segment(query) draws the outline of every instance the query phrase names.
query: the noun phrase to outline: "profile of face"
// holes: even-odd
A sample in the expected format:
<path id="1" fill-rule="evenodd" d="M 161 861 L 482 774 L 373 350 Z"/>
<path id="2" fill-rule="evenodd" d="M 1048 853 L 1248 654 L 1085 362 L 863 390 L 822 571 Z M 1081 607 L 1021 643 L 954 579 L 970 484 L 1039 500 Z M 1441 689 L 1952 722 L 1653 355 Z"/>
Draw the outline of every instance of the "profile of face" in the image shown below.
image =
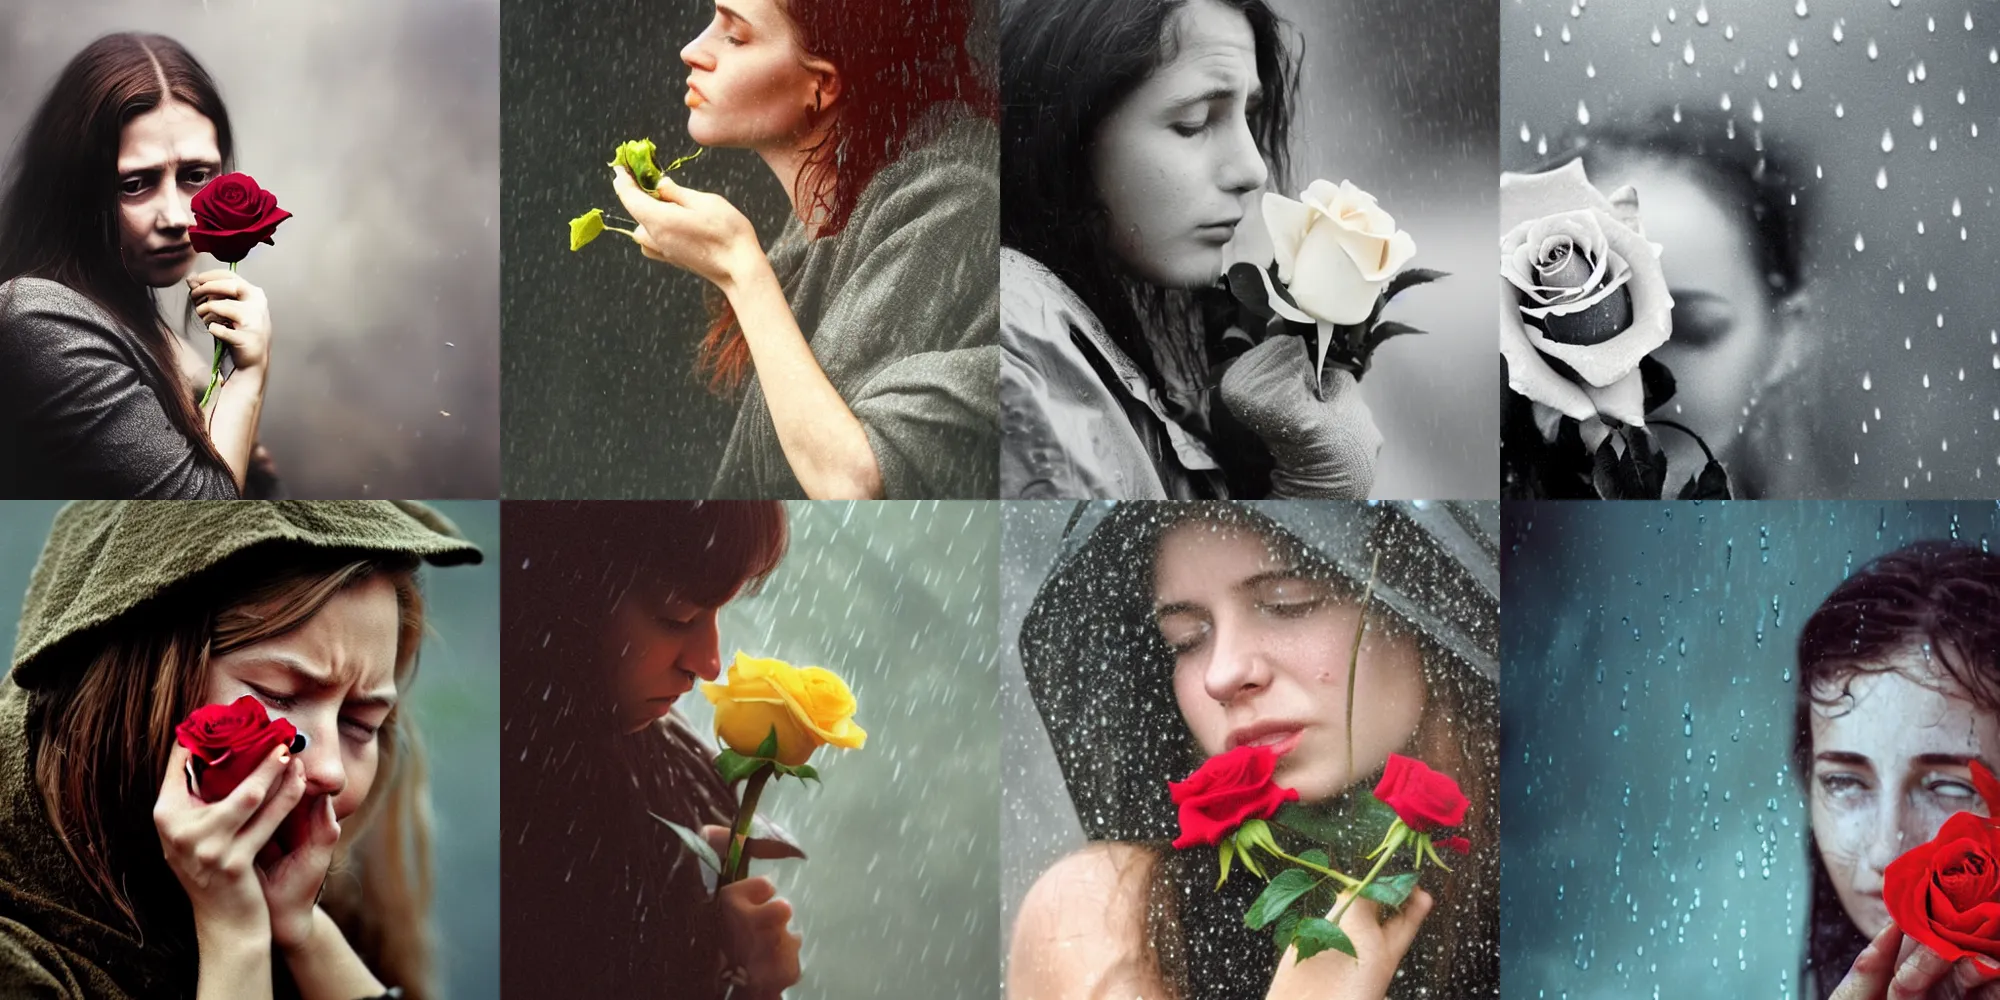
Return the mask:
<path id="1" fill-rule="evenodd" d="M 795 150 L 834 109 L 840 91 L 840 78 L 832 63 L 804 52 L 796 26 L 777 0 L 732 0 L 715 4 L 715 15 L 706 29 L 680 51 L 681 59 L 690 69 L 684 101 L 689 110 L 690 138 L 704 146 Z"/>
<path id="2" fill-rule="evenodd" d="M 1638 191 L 1647 238 L 1663 247 L 1661 259 L 1673 299 L 1671 340 L 1654 353 L 1676 376 L 1676 392 L 1666 411 L 1702 435 L 1715 450 L 1725 450 L 1737 437 L 1759 383 L 1775 366 L 1782 328 L 1773 292 L 1760 264 L 1757 234 L 1750 222 L 1748 207 L 1729 197 L 1695 165 L 1658 157 L 1611 159 L 1607 176 L 1592 179 L 1607 191 L 1628 183 Z"/>
<path id="3" fill-rule="evenodd" d="M 634 732 L 667 714 L 679 697 L 691 691 L 698 680 L 716 681 L 720 672 L 719 638 L 717 624 L 718 607 L 691 603 L 677 596 L 670 586 L 656 586 L 643 591 L 635 587 L 614 611 L 609 628 L 603 633 L 603 654 L 612 667 L 617 719 L 620 732 Z"/>
<path id="4" fill-rule="evenodd" d="M 189 105 L 171 100 L 127 121 L 122 129 L 116 165 L 120 252 L 127 271 L 135 280 L 152 287 L 165 287 L 180 282 L 188 273 L 196 257 L 187 232 L 194 222 L 190 203 L 195 193 L 219 173 L 222 159 L 213 122 Z"/>
<path id="5" fill-rule="evenodd" d="M 309 741 L 298 757 L 304 768 L 305 796 L 294 812 L 308 814 L 330 798 L 335 818 L 343 820 L 361 807 L 374 783 L 379 763 L 379 734 L 399 697 L 395 676 L 401 613 L 393 581 L 380 575 L 366 578 L 333 595 L 306 623 L 284 634 L 225 652 L 211 660 L 205 704 L 227 704 L 247 694 L 255 696 L 272 716 L 289 720 Z"/>
<path id="6" fill-rule="evenodd" d="M 1149 284 L 1175 289 L 1207 286 L 1220 275 L 1226 246 L 1249 207 L 1249 195 L 1264 184 L 1269 172 L 1253 138 L 1248 115 L 1262 98 L 1253 33 L 1245 15 L 1214 0 L 1191 0 L 1173 15 L 1164 29 L 1171 57 L 1106 116 L 1093 138 L 1089 157 L 1091 181 L 1108 217 L 1110 248 L 1127 271 Z"/>
<path id="7" fill-rule="evenodd" d="M 1155 573 L 1155 618 L 1174 659 L 1174 692 L 1182 715 L 1204 754 L 1215 755 L 1245 744 L 1273 746 L 1281 756 L 1275 779 L 1311 802 L 1329 798 L 1348 788 L 1347 691 L 1349 658 L 1362 615 L 1357 603 L 1331 584 L 1304 575 L 1257 531 L 1241 526 L 1194 521 L 1173 528 L 1161 539 Z M 1384 632 L 1379 616 L 1372 616 L 1359 653 L 1353 740 L 1355 778 L 1368 775 L 1411 741 L 1426 702 L 1420 652 L 1411 637 Z"/>
<path id="8" fill-rule="evenodd" d="M 1893 669 L 1854 674 L 1849 690 L 1853 700 L 1815 707 L 1811 719 L 1811 771 L 1809 796 L 1812 826 L 1819 855 L 1846 914 L 1861 933 L 1872 939 L 1890 920 L 1883 901 L 1883 872 L 1888 863 L 1908 849 L 1933 838 L 1948 816 L 1961 811 L 1987 813 L 1971 784 L 1969 762 L 2000 763 L 2000 718 L 1978 707 L 1962 687 L 1916 649 L 1907 649 L 1887 661 Z"/>

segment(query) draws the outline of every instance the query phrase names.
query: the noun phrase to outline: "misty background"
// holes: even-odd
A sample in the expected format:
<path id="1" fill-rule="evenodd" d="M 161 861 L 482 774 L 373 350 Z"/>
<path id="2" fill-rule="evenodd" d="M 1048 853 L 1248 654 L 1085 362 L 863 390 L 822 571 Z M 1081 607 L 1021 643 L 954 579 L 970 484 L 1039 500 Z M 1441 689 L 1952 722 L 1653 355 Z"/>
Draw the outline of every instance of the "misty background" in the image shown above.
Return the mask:
<path id="1" fill-rule="evenodd" d="M 242 277 L 267 291 L 273 319 L 273 364 L 259 432 L 292 496 L 304 498 L 494 497 L 499 495 L 499 139 L 498 0 L 345 0 L 339 3 L 260 3 L 253 0 L 100 0 L 86 4 L 0 0 L 0 139 L 9 153 L 61 68 L 91 40 L 114 31 L 157 32 L 181 41 L 210 72 L 229 111 L 236 140 L 236 167 L 273 192 L 294 216 L 238 266 Z M 171 289 L 161 297 L 163 312 L 178 326 L 186 293 Z M 205 358 L 213 341 L 202 331 L 192 339 Z M 203 255 L 196 268 L 226 267 Z"/>
<path id="2" fill-rule="evenodd" d="M 821 749 L 811 761 L 824 783 L 779 781 L 766 788 L 757 816 L 775 820 L 808 854 L 810 861 L 759 862 L 751 873 L 770 876 L 796 910 L 791 928 L 802 936 L 802 981 L 785 995 L 798 1000 L 915 996 L 975 998 L 999 998 L 999 727 L 993 591 L 1002 511 L 998 501 L 787 502 L 791 537 L 788 553 L 759 594 L 725 604 L 717 619 L 725 666 L 736 651 L 830 669 L 848 682 L 859 704 L 853 720 L 869 734 L 861 750 Z M 713 712 L 706 698 L 690 695 L 676 703 L 696 731 L 713 738 Z"/>
<path id="3" fill-rule="evenodd" d="M 434 502 L 486 556 L 479 566 L 423 567 L 419 581 L 426 600 L 426 626 L 417 678 L 402 705 L 413 715 L 426 752 L 431 794 L 436 892 L 431 913 L 436 936 L 436 979 L 447 998 L 498 997 L 499 891 L 499 699 L 497 686 L 500 540 L 498 502 Z M 0 608 L 0 638 L 11 651 L 19 619 L 19 606 L 56 512 L 63 504 L 57 501 L 0 501 Z"/>
<path id="4" fill-rule="evenodd" d="M 1870 559 L 1919 539 L 1954 539 L 1984 548 L 2000 535 L 2000 509 L 1992 503 L 1542 503 L 1507 503 L 1504 513 L 1503 746 L 1502 974 L 1509 994 L 1592 1000 L 1639 997 L 1797 997 L 1810 900 L 1805 789 L 1791 771 L 1797 636 L 1805 621 L 1837 584 Z"/>
<path id="5" fill-rule="evenodd" d="M 2000 250 L 1991 167 L 2000 151 L 2000 11 L 1992 4 L 1834 3 L 1823 0 L 1664 0 L 1590 4 L 1583 0 L 1516 0 L 1502 5 L 1502 159 L 1507 170 L 1532 169 L 1596 124 L 1633 122 L 1676 104 L 1731 115 L 1737 128 L 1782 156 L 1805 218 L 1801 262 L 1810 357 L 1798 400 L 1811 400 L 1811 412 L 1791 415 L 1811 431 L 1810 447 L 1773 458 L 1774 496 L 1938 498 L 1991 495 L 2000 469 L 2000 288 L 1990 279 Z"/>

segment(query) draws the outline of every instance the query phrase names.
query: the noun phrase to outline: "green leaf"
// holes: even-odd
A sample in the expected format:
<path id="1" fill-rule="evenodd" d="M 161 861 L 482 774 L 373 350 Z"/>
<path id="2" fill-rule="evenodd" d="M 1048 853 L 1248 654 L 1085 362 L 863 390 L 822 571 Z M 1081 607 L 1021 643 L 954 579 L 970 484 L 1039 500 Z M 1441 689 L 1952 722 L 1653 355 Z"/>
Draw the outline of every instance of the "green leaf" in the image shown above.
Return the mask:
<path id="1" fill-rule="evenodd" d="M 570 221 L 570 248 L 572 252 L 579 250 L 605 231 L 602 210 L 593 209 Z"/>
<path id="2" fill-rule="evenodd" d="M 1288 910 L 1273 926 L 1273 939 L 1280 956 L 1292 943 L 1295 932 L 1304 915 L 1294 910 Z"/>
<path id="3" fill-rule="evenodd" d="M 1325 868 L 1332 868 L 1330 856 L 1323 850 L 1313 849 L 1302 852 L 1299 856 L 1300 860 Z"/>
<path id="4" fill-rule="evenodd" d="M 1723 500 L 1732 499 L 1727 472 L 1719 462 L 1710 459 L 1697 477 L 1691 477 L 1678 493 L 1678 500 Z"/>
<path id="5" fill-rule="evenodd" d="M 1291 943 L 1298 950 L 1299 960 L 1304 961 L 1326 950 L 1338 950 L 1352 957 L 1358 957 L 1353 943 L 1339 927 L 1323 917 L 1311 917 L 1300 921 L 1294 932 Z"/>
<path id="6" fill-rule="evenodd" d="M 1415 286 L 1439 280 L 1450 276 L 1449 272 L 1423 268 L 1411 268 L 1397 273 L 1385 285 L 1381 294 L 1384 299 L 1392 298 L 1401 292 Z"/>
<path id="7" fill-rule="evenodd" d="M 1359 893 L 1364 897 L 1388 907 L 1399 907 L 1405 902 L 1418 883 L 1418 873 L 1411 872 L 1385 877 L 1381 877 L 1363 888 Z"/>
<path id="8" fill-rule="evenodd" d="M 696 832 L 650 812 L 649 814 L 672 830 L 698 859 L 711 870 L 720 873 L 722 866 L 721 861 L 703 837 Z"/>
<path id="9" fill-rule="evenodd" d="M 718 772 L 726 784 L 733 784 L 747 778 L 759 768 L 769 763 L 763 759 L 741 755 L 730 749 L 724 749 L 718 756 L 715 763 Z"/>
<path id="10" fill-rule="evenodd" d="M 624 165 L 640 187 L 649 192 L 655 190 L 663 173 L 654 162 L 656 145 L 649 139 L 625 141 L 616 148 L 612 165 Z"/>
<path id="11" fill-rule="evenodd" d="M 789 775 L 804 780 L 820 781 L 819 775 L 814 767 L 808 764 L 803 764 L 794 766 L 777 763 L 772 763 L 772 767 L 775 772 L 782 775 Z"/>
<path id="12" fill-rule="evenodd" d="M 1218 891 L 1225 882 L 1231 869 L 1235 853 L 1235 847 L 1233 839 L 1225 838 L 1219 843 L 1219 858 L 1220 876 L 1216 885 Z"/>
<path id="13" fill-rule="evenodd" d="M 778 739 L 777 730 L 774 724 L 765 738 L 758 746 L 755 756 L 766 759 L 775 760 L 778 753 Z"/>
<path id="14" fill-rule="evenodd" d="M 1643 412 L 1650 415 L 1673 398 L 1677 389 L 1676 379 L 1669 368 L 1653 356 L 1649 355 L 1641 359 L 1638 369 L 1642 377 L 1643 397 Z"/>
<path id="15" fill-rule="evenodd" d="M 1300 897 L 1317 885 L 1317 879 L 1305 869 L 1288 868 L 1274 876 L 1245 914 L 1245 924 L 1253 929 L 1262 929 L 1276 920 Z"/>
<path id="16" fill-rule="evenodd" d="M 1269 304 L 1263 281 L 1259 278 L 1259 269 L 1252 263 L 1237 263 L 1229 268 L 1226 275 L 1228 287 L 1235 299 L 1249 312 L 1258 318 L 1268 320 L 1276 313 Z"/>

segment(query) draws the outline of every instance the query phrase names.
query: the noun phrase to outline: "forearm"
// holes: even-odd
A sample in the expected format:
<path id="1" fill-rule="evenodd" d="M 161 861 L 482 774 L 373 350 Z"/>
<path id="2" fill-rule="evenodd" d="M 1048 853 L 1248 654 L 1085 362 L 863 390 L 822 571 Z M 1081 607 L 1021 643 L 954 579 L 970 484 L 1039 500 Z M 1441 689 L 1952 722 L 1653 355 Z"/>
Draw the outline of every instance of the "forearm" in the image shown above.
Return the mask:
<path id="1" fill-rule="evenodd" d="M 743 270 L 743 276 L 723 286 L 742 329 L 785 457 L 807 495 L 816 499 L 879 499 L 884 497 L 880 469 L 864 427 L 828 379 L 813 354 L 766 259 L 759 253 Z"/>
<path id="2" fill-rule="evenodd" d="M 387 988 L 365 965 L 324 910 L 314 907 L 312 932 L 304 942 L 284 952 L 285 960 L 304 1000 L 355 1000 L 366 997 L 375 997 L 387 992 Z"/>
<path id="3" fill-rule="evenodd" d="M 208 421 L 211 441 L 228 466 L 239 493 L 244 489 L 256 440 L 264 392 L 264 372 L 260 369 L 240 369 L 217 390 Z"/>
<path id="4" fill-rule="evenodd" d="M 262 1000 L 273 996 L 271 954 L 271 942 L 268 933 L 213 931 L 203 929 L 197 925 L 198 961 L 197 1000 Z"/>

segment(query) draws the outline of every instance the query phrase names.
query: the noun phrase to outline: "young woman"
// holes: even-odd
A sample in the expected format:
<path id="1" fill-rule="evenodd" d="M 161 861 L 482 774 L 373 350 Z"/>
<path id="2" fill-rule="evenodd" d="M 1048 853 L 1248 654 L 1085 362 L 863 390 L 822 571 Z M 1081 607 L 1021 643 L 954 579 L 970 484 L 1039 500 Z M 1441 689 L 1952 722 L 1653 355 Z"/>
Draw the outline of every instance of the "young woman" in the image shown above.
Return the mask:
<path id="1" fill-rule="evenodd" d="M 1472 506 L 1400 507 L 1127 503 L 1110 510 L 1079 510 L 1059 560 L 1021 627 L 1021 660 L 1090 845 L 1045 871 L 1020 905 L 1007 972 L 1009 996 L 1042 1000 L 1099 996 L 1305 998 L 1417 995 L 1477 997 L 1498 995 L 1498 722 L 1495 689 L 1498 615 L 1495 528 Z M 1171 850 L 1176 820 L 1165 782 L 1182 779 L 1208 756 L 1255 741 L 1286 747 L 1275 779 L 1313 808 L 1337 808 L 1348 790 L 1371 788 L 1392 751 L 1417 756 L 1458 780 L 1473 802 L 1464 825 L 1475 851 L 1392 916 L 1361 900 L 1342 919 L 1362 959 L 1331 952 L 1300 962 L 1242 923 L 1261 881 L 1237 876 L 1218 889 L 1216 852 Z M 1347 674 L 1374 552 L 1382 553 L 1359 656 L 1353 732 L 1347 732 Z"/>
<path id="2" fill-rule="evenodd" d="M 264 292 L 225 269 L 190 275 L 196 258 L 189 241 L 191 197 L 208 181 L 229 170 L 234 145 L 227 112 L 208 73 L 176 41 L 157 35 L 117 34 L 98 39 L 73 58 L 57 78 L 18 144 L 0 208 L 0 495 L 19 497 L 235 498 L 254 485 L 268 493 L 270 470 L 255 444 L 268 370 L 272 324 Z M 207 332 L 227 343 L 236 368 L 203 411 L 197 404 L 209 380 L 209 360 L 178 336 L 158 312 L 155 290 L 184 282 Z"/>
<path id="3" fill-rule="evenodd" d="M 702 867 L 660 818 L 724 838 L 737 803 L 711 765 L 716 751 L 672 711 L 676 700 L 721 671 L 715 615 L 724 603 L 757 587 L 783 557 L 787 536 L 784 508 L 776 501 L 697 503 L 516 503 L 502 510 L 510 564 L 504 580 L 503 769 L 503 982 L 510 995 L 719 998 L 736 982 L 733 1000 L 773 999 L 799 979 L 799 937 L 788 929 L 791 909 L 765 875 L 738 881 L 716 893 L 704 883 Z M 783 844 L 753 842 L 752 857 L 797 856 Z"/>
<path id="4" fill-rule="evenodd" d="M 732 0 L 680 55 L 686 65 L 690 136 L 700 145 L 754 149 L 788 194 L 793 214 L 767 254 L 745 217 L 724 197 L 664 180 L 649 194 L 618 167 L 613 184 L 649 256 L 702 277 L 719 289 L 723 303 L 702 345 L 703 364 L 716 387 L 744 397 L 711 494 L 729 497 L 896 498 L 993 496 L 996 448 L 993 223 L 998 210 L 992 92 L 964 44 L 973 9 L 969 0 L 927 0 L 887 18 L 878 4 L 839 0 Z"/>
<path id="5" fill-rule="evenodd" d="M 1795 771 L 1806 784 L 1813 834 L 1809 863 L 1813 885 L 1804 996 L 1870 1000 L 1888 996 L 1892 978 L 1911 996 L 1950 995 L 1954 984 L 1976 997 L 2000 996 L 2000 986 L 1968 960 L 1948 964 L 1919 944 L 1908 957 L 1898 954 L 1903 941 L 1883 902 L 1883 869 L 1901 853 L 1933 838 L 1949 815 L 1962 811 L 1985 814 L 1997 804 L 1981 802 L 1970 778 L 1970 761 L 2000 764 L 2000 557 L 1968 545 L 1933 540 L 1912 544 L 1874 560 L 1839 585 L 1807 620 L 1797 645 L 1800 680 L 1793 741 Z"/>
<path id="6" fill-rule="evenodd" d="M 1314 393 L 1305 341 L 1281 336 L 1252 348 L 1222 375 L 1193 292 L 1211 286 L 1222 274 L 1226 248 L 1266 179 L 1284 177 L 1297 72 L 1281 21 L 1261 0 L 1019 0 L 1002 12 L 1003 170 L 1001 343 L 1002 497 L 1189 498 L 1268 492 L 1272 496 L 1365 498 L 1381 438 L 1350 374 L 1330 375 L 1323 400 Z M 1267 483 L 1244 474 L 1239 435 L 1261 445 L 1276 463 Z"/>
<path id="7" fill-rule="evenodd" d="M 415 575 L 421 558 L 443 565 L 477 560 L 480 553 L 429 510 L 384 502 L 332 505 L 71 504 L 58 515 L 27 594 L 11 673 L 0 694 L 0 994 L 88 999 L 165 996 L 210 998 L 432 996 L 427 911 L 430 874 L 427 791 L 417 735 L 398 703 L 409 694 L 425 620 Z M 249 695 L 307 736 L 301 753 L 278 748 L 228 796 L 205 802 L 191 789 L 174 727 L 195 709 Z"/>

